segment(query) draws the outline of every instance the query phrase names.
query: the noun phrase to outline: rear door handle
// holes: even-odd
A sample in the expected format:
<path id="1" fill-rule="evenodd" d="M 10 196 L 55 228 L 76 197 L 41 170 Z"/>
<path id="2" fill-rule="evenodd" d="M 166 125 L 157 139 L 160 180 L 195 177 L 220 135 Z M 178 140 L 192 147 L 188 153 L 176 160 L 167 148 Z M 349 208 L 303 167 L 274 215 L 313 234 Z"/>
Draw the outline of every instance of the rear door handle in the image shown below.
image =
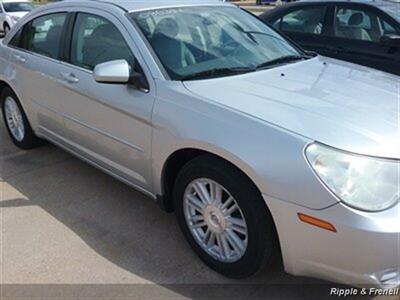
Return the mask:
<path id="1" fill-rule="evenodd" d="M 72 73 L 63 73 L 61 74 L 63 78 L 63 79 L 69 83 L 74 84 L 79 82 L 79 79 Z"/>
<path id="2" fill-rule="evenodd" d="M 27 60 L 23 57 L 19 55 L 14 55 L 15 60 L 21 63 L 25 63 L 26 61 Z"/>

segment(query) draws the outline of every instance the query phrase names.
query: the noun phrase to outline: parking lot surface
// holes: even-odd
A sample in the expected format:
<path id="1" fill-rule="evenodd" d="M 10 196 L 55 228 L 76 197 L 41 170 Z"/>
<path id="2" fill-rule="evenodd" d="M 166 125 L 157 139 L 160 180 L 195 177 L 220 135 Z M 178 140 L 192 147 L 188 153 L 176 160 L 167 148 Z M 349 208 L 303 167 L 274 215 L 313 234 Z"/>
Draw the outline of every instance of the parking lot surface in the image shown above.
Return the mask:
<path id="1" fill-rule="evenodd" d="M 61 150 L 49 144 L 32 151 L 21 151 L 11 143 L 2 122 L 0 126 L 0 159 L 2 230 L 2 283 L 23 284 L 132 284 L 145 283 L 168 284 L 229 283 L 233 282 L 209 270 L 193 253 L 182 237 L 173 214 L 167 214 L 160 210 L 153 200 Z M 265 272 L 247 282 L 253 283 L 284 283 L 298 282 L 297 278 L 284 274 L 278 265 L 271 273 Z"/>
<path id="2" fill-rule="evenodd" d="M 208 269 L 195 255 L 183 239 L 173 215 L 165 213 L 149 198 L 50 144 L 29 152 L 20 150 L 11 144 L 1 119 L 0 132 L 0 178 L 1 242 L 1 283 L 6 285 L 15 284 L 41 284 L 43 289 L 37 298 L 51 297 L 46 293 L 53 289 L 55 284 L 72 284 L 72 295 L 89 298 L 100 298 L 107 294 L 109 298 L 171 299 L 192 298 L 189 286 L 201 284 L 201 291 L 205 296 L 208 288 L 203 284 L 248 285 L 249 298 L 262 287 L 280 285 L 275 290 L 282 290 L 284 297 L 279 292 L 271 299 L 294 299 L 301 296 L 302 285 L 309 286 L 327 284 L 321 281 L 290 276 L 283 272 L 281 265 L 277 263 L 249 279 L 238 281 L 227 279 Z M 3 298 L 32 298 L 32 291 L 21 286 L 3 289 Z M 67 295 L 56 290 L 51 298 L 63 298 Z M 140 286 L 143 294 L 131 289 Z M 318 295 L 317 299 L 324 299 L 325 295 Z M 155 291 L 162 294 L 151 297 Z M 87 286 L 97 284 L 108 286 Z"/>

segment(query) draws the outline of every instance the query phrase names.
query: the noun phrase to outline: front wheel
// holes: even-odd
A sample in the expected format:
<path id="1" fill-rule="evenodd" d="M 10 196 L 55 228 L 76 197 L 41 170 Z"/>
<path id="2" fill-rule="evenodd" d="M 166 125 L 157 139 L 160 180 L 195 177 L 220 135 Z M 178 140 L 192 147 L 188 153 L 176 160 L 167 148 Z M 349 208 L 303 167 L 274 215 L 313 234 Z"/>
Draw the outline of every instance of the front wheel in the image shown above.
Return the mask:
<path id="1" fill-rule="evenodd" d="M 258 190 L 243 173 L 228 163 L 212 156 L 205 155 L 197 158 L 185 165 L 177 178 L 174 189 L 174 202 L 176 214 L 181 228 L 191 247 L 206 264 L 216 271 L 228 277 L 235 278 L 243 278 L 254 274 L 266 264 L 271 261 L 277 247 L 275 228 L 270 214 Z"/>

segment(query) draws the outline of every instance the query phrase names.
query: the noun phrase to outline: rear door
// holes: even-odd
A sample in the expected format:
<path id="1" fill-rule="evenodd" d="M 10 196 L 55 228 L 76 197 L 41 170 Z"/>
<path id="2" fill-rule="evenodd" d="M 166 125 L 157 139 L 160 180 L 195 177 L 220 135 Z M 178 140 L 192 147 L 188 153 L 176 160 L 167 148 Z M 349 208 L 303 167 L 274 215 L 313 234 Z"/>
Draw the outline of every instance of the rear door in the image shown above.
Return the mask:
<path id="1" fill-rule="evenodd" d="M 36 122 L 30 122 L 39 127 L 34 130 L 40 134 L 56 138 L 63 135 L 63 122 L 60 116 L 60 111 L 62 99 L 58 93 L 58 82 L 61 50 L 63 46 L 63 34 L 67 19 L 67 12 L 49 12 L 48 14 L 34 18 L 22 27 L 13 38 L 8 45 L 11 52 L 10 59 L 14 74 L 15 80 L 22 89 L 22 98 L 24 107 L 32 118 L 36 118 Z"/>
<path id="2" fill-rule="evenodd" d="M 271 25 L 276 29 L 282 32 L 306 50 L 315 51 L 321 54 L 325 54 L 326 52 L 325 46 L 326 34 L 326 28 L 325 24 L 328 16 L 329 6 L 321 4 L 323 5 L 312 5 L 296 6 L 282 13 L 277 19 L 273 20 Z"/>
<path id="3" fill-rule="evenodd" d="M 328 42 L 330 48 L 332 52 L 330 56 L 390 72 L 400 74 L 400 47 L 392 47 L 382 44 L 380 40 L 383 35 L 390 34 L 400 34 L 399 26 L 391 18 L 377 8 L 361 4 L 347 3 L 340 3 L 335 6 L 331 32 L 329 33 L 331 37 Z"/>

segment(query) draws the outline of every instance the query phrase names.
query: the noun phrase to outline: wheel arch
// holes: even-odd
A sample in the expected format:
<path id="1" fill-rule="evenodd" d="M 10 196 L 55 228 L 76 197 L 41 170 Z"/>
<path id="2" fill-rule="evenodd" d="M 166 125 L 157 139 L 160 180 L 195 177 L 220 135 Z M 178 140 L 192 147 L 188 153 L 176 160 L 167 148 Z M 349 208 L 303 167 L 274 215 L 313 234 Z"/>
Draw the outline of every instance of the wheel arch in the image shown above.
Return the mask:
<path id="1" fill-rule="evenodd" d="M 15 80 L 11 79 L 9 79 L 6 75 L 2 74 L 0 74 L 0 92 L 1 94 L 4 88 L 8 88 L 17 96 L 20 101 L 21 103 L 22 101 L 22 97 L 21 96 L 22 92 L 17 88 L 17 83 Z"/>
<path id="2" fill-rule="evenodd" d="M 211 156 L 224 161 L 228 163 L 243 174 L 248 180 L 257 190 L 262 198 L 262 193 L 256 182 L 255 177 L 250 167 L 233 155 L 230 158 L 220 153 L 199 148 L 193 147 L 185 147 L 176 150 L 170 154 L 163 165 L 161 175 L 162 207 L 171 213 L 174 209 L 172 203 L 172 190 L 177 176 L 185 164 L 194 159 L 200 156 L 205 155 Z M 267 209 L 267 205 L 264 203 Z"/>
<path id="3" fill-rule="evenodd" d="M 25 112 L 25 109 L 23 101 L 21 99 L 20 93 L 8 82 L 1 78 L 0 79 L 0 95 L 1 95 L 4 89 L 7 88 L 8 88 L 15 94 L 24 110 Z M 1 102 L 1 98 L 0 100 Z"/>
<path id="4" fill-rule="evenodd" d="M 6 87 L 7 88 L 8 88 L 16 95 L 25 115 L 29 122 L 31 121 L 29 117 L 28 116 L 25 104 L 22 100 L 22 98 L 18 92 L 17 89 L 13 88 L 13 86 L 6 81 L 4 79 L 0 78 L 0 97 Z M 1 104 L 2 99 L 0 98 L 0 106 Z"/>
<path id="5" fill-rule="evenodd" d="M 4 89 L 7 88 L 11 89 L 15 94 L 15 90 L 6 82 L 5 81 L 0 79 L 0 95 L 1 95 Z M 0 100 L 1 102 L 1 98 Z"/>
<path id="6" fill-rule="evenodd" d="M 238 161 L 237 157 L 227 158 L 217 153 L 209 151 L 204 149 L 188 147 L 179 149 L 170 154 L 163 166 L 161 176 L 161 180 L 162 196 L 158 197 L 158 201 L 162 208 L 168 212 L 172 212 L 174 211 L 172 194 L 175 181 L 180 170 L 190 161 L 200 156 L 207 155 L 221 160 L 229 164 L 241 173 L 255 189 L 258 193 L 266 211 L 271 217 L 273 225 L 278 248 L 276 250 L 276 254 L 280 260 L 282 259 L 281 244 L 280 238 L 278 234 L 277 227 L 274 216 L 273 216 L 271 211 L 266 202 L 265 202 L 260 189 L 252 177 L 250 169 L 243 161 Z"/>

